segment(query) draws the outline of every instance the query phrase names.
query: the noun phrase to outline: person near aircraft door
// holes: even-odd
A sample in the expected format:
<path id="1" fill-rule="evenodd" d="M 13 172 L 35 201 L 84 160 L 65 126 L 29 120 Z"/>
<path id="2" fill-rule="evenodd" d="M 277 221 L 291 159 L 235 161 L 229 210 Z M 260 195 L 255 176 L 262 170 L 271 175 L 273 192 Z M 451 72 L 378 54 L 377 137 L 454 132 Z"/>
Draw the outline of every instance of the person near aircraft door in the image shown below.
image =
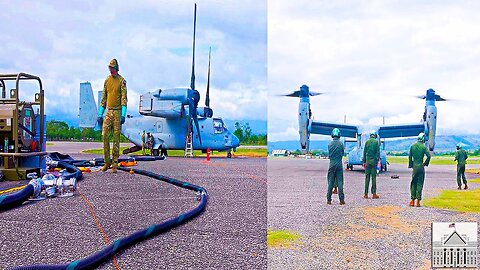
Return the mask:
<path id="1" fill-rule="evenodd" d="M 141 136 L 142 146 L 142 154 L 144 155 L 146 154 L 145 149 L 145 145 L 146 141 L 145 138 L 146 140 L 145 135 L 145 131 L 144 129 Z"/>
<path id="2" fill-rule="evenodd" d="M 153 135 L 151 133 L 147 133 L 147 144 L 150 151 L 150 155 L 152 156 L 153 155 L 154 139 Z"/>
<path id="3" fill-rule="evenodd" d="M 332 190 L 336 182 L 338 189 L 338 193 L 341 206 L 346 203 L 345 202 L 343 187 L 344 180 L 343 177 L 343 171 L 342 158 L 344 154 L 344 147 L 343 143 L 339 140 L 340 136 L 340 131 L 338 128 L 334 128 L 331 135 L 333 139 L 328 146 L 328 154 L 330 161 L 327 177 L 328 182 L 327 195 L 327 204 L 331 204 L 332 196 Z"/>
<path id="4" fill-rule="evenodd" d="M 372 198 L 377 199 L 380 197 L 377 193 L 376 187 L 376 183 L 377 165 L 380 159 L 380 146 L 378 140 L 376 139 L 377 135 L 375 131 L 370 132 L 370 137 L 365 144 L 362 162 L 365 169 L 365 183 L 364 198 L 368 198 L 368 193 L 370 181 L 371 178 L 372 185 L 371 188 Z"/>
<path id="5" fill-rule="evenodd" d="M 465 175 L 465 171 L 466 161 L 468 157 L 468 156 L 467 152 L 463 149 L 462 148 L 461 144 L 457 144 L 456 149 L 457 147 L 457 150 L 455 154 L 455 159 L 453 160 L 457 161 L 457 181 L 458 189 L 462 189 L 462 181 L 463 179 L 464 189 L 468 189 L 467 182 Z"/>
<path id="6" fill-rule="evenodd" d="M 431 157 L 430 153 L 424 143 L 425 137 L 425 133 L 420 133 L 418 136 L 418 141 L 410 147 L 409 156 L 409 165 L 408 167 L 413 169 L 412 174 L 412 179 L 410 187 L 411 193 L 411 200 L 409 204 L 411 206 L 415 206 L 415 200 L 417 200 L 416 205 L 418 207 L 420 207 L 420 202 L 422 198 L 422 192 L 424 181 L 425 175 L 425 171 L 424 167 L 429 165 Z M 424 157 L 426 158 L 424 162 Z"/>
<path id="7" fill-rule="evenodd" d="M 104 158 L 105 164 L 102 169 L 102 171 L 107 171 L 112 165 L 112 173 L 117 173 L 118 162 L 120 141 L 121 126 L 125 121 L 127 106 L 127 93 L 126 80 L 118 73 L 119 69 L 118 61 L 116 59 L 112 59 L 108 64 L 110 75 L 105 79 L 100 107 L 98 113 L 98 120 L 99 124 L 102 124 L 102 134 L 104 149 Z M 113 139 L 112 160 L 110 157 L 110 145 L 109 138 L 113 131 Z M 104 120 L 103 115 L 106 108 L 108 109 Z"/>

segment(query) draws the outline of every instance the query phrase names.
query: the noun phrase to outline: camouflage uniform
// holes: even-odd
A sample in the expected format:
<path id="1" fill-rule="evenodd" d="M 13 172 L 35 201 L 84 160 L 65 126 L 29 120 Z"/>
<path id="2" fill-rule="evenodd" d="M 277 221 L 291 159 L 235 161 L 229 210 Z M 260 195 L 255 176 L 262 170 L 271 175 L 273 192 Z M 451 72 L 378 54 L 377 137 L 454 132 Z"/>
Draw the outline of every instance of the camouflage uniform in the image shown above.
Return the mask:
<path id="1" fill-rule="evenodd" d="M 102 131 L 104 150 L 104 159 L 105 163 L 111 163 L 115 169 L 118 165 L 119 150 L 121 127 L 121 114 L 122 106 L 127 106 L 127 93 L 126 80 L 118 74 L 115 76 L 109 75 L 105 81 L 101 102 L 101 106 L 108 109 L 103 122 Z M 109 138 L 113 130 L 113 140 L 112 159 L 110 159 L 110 147 Z"/>

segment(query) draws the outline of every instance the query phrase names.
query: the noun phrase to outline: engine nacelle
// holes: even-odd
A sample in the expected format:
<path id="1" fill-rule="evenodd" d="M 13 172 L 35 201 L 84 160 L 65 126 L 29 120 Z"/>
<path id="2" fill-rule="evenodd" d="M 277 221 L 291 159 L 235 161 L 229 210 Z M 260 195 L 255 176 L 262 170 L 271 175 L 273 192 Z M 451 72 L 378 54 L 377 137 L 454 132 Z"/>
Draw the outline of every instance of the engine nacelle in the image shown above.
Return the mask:
<path id="1" fill-rule="evenodd" d="M 208 118 L 212 118 L 213 116 L 213 110 L 211 108 L 205 107 L 198 107 L 197 110 L 197 115 L 200 117 Z"/>
<path id="2" fill-rule="evenodd" d="M 433 151 L 435 146 L 436 125 L 437 119 L 437 109 L 436 107 L 431 105 L 427 105 L 426 108 L 426 119 L 425 119 L 428 132 L 427 137 L 428 135 L 428 147 L 430 151 Z"/>
<path id="3" fill-rule="evenodd" d="M 185 114 L 184 110 L 184 106 L 181 101 L 173 100 L 159 100 L 155 98 L 145 99 L 140 98 L 140 102 L 139 111 L 141 115 L 149 116 L 153 116 L 165 118 L 169 119 L 176 118 L 182 118 Z M 143 98 L 145 95 L 142 95 Z"/>

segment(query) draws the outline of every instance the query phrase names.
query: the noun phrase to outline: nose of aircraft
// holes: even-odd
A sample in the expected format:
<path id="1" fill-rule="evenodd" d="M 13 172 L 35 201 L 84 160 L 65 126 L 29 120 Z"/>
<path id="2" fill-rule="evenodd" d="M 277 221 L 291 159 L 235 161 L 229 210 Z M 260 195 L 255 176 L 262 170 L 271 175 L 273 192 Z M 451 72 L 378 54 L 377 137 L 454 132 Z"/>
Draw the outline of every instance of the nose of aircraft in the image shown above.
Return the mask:
<path id="1" fill-rule="evenodd" d="M 235 148 L 239 146 L 240 144 L 239 140 L 233 133 L 232 136 L 232 146 Z"/>

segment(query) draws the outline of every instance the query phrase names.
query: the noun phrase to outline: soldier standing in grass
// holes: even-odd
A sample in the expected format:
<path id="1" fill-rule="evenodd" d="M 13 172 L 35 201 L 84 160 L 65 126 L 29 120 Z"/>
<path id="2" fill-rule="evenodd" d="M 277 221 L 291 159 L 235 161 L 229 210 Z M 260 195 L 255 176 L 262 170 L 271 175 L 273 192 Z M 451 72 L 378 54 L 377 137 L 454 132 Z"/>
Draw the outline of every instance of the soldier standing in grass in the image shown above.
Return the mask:
<path id="1" fill-rule="evenodd" d="M 422 198 L 422 192 L 424 181 L 425 175 L 425 171 L 424 167 L 429 165 L 430 160 L 431 156 L 429 151 L 424 143 L 425 136 L 423 132 L 418 135 L 418 141 L 411 146 L 409 153 L 409 168 L 413 168 L 412 175 L 412 179 L 410 188 L 411 190 L 411 200 L 409 204 L 411 206 L 415 206 L 415 200 L 417 200 L 416 205 L 418 207 L 420 207 L 420 202 Z M 426 161 L 423 160 L 424 156 L 426 156 Z"/>
<path id="2" fill-rule="evenodd" d="M 457 147 L 457 150 L 455 154 L 455 161 L 457 161 L 457 178 L 458 190 L 462 189 L 462 181 L 463 179 L 464 189 L 468 189 L 467 182 L 465 175 L 465 171 L 466 161 L 468 157 L 467 152 L 463 149 L 462 148 L 461 144 L 457 144 L 456 149 Z"/>

